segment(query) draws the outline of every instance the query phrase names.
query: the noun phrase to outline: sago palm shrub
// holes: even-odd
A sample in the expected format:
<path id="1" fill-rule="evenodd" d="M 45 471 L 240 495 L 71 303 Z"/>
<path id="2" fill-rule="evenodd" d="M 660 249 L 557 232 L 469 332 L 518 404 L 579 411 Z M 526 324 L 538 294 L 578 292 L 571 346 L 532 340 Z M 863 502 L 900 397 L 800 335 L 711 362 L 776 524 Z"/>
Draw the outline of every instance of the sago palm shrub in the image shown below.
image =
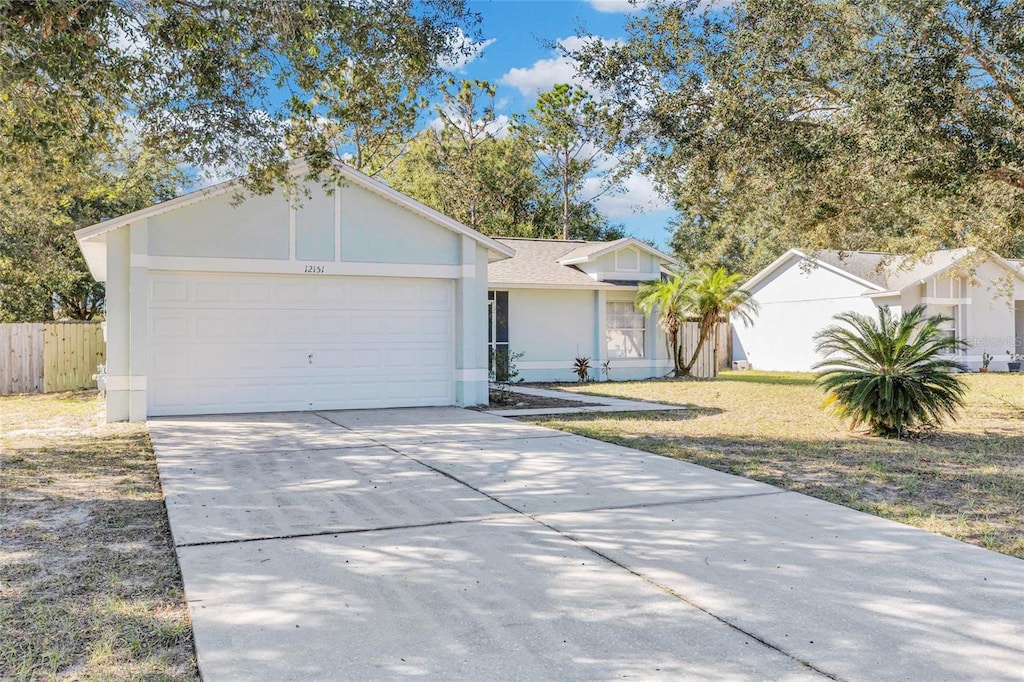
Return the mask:
<path id="1" fill-rule="evenodd" d="M 937 427 L 947 418 L 955 419 L 964 402 L 965 388 L 958 373 L 968 369 L 951 354 L 966 347 L 966 343 L 950 336 L 941 329 L 941 324 L 949 319 L 940 316 L 926 317 L 924 306 L 920 305 L 900 316 L 895 316 L 888 307 L 879 307 L 877 319 L 851 311 L 834 317 L 837 322 L 818 333 L 815 338 L 817 350 L 826 358 L 813 367 L 818 371 L 816 383 L 826 391 L 826 403 L 839 415 L 851 421 L 851 429 L 866 424 L 873 434 L 891 437 L 901 437 L 918 430 Z"/>

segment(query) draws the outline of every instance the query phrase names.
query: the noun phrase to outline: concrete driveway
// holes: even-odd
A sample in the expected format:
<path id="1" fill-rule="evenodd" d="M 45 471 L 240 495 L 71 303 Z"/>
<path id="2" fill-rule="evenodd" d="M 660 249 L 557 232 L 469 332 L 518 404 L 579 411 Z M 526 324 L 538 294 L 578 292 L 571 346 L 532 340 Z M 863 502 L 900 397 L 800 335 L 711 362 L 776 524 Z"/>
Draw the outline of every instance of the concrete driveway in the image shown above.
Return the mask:
<path id="1" fill-rule="evenodd" d="M 673 679 L 1024 680 L 1024 562 L 777 488 L 668 459 L 502 418 L 453 408 L 417 409 L 178 418 L 152 421 L 150 427 L 195 633 L 200 667 L 206 680 L 383 679 L 404 676 L 440 679 Z"/>

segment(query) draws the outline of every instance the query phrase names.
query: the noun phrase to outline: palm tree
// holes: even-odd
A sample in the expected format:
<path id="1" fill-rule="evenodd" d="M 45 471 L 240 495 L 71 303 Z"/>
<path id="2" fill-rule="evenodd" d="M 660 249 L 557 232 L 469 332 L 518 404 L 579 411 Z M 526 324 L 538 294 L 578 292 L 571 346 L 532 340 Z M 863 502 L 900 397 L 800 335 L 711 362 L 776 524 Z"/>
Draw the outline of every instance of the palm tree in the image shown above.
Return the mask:
<path id="1" fill-rule="evenodd" d="M 949 319 L 941 316 L 926 317 L 923 304 L 898 317 L 887 307 L 880 307 L 877 319 L 851 311 L 834 317 L 840 324 L 830 325 L 815 336 L 817 351 L 826 357 L 813 367 L 819 371 L 815 382 L 827 392 L 826 402 L 838 415 L 851 420 L 851 429 L 866 423 L 873 434 L 899 438 L 916 429 L 937 427 L 945 418 L 956 418 L 958 409 L 964 406 L 965 388 L 956 372 L 967 371 L 967 367 L 950 355 L 967 347 L 964 341 L 951 337 L 941 329 L 941 324 Z"/>
<path id="2" fill-rule="evenodd" d="M 700 355 L 702 349 L 720 320 L 735 317 L 748 324 L 752 321 L 752 316 L 758 312 L 758 306 L 749 292 L 741 288 L 743 277 L 740 273 L 729 273 L 722 267 L 715 269 L 705 266 L 689 274 L 683 287 L 683 313 L 686 318 L 696 320 L 698 324 L 699 336 L 697 344 L 690 358 L 682 364 L 682 376 L 689 376 Z M 712 370 L 717 374 L 717 366 Z"/>
<path id="3" fill-rule="evenodd" d="M 667 279 L 644 283 L 638 290 L 636 305 L 640 311 L 649 314 L 656 309 L 659 313 L 659 322 L 666 333 L 668 347 L 673 357 L 674 377 L 689 376 L 706 342 L 720 319 L 735 315 L 746 323 L 757 310 L 756 302 L 751 299 L 749 293 L 739 287 L 743 277 L 738 274 L 729 274 L 723 267 L 716 270 L 704 267 L 687 274 L 673 272 Z M 684 323 L 696 319 L 700 331 L 697 345 L 689 359 L 685 358 L 681 331 Z"/>
<path id="4" fill-rule="evenodd" d="M 643 283 L 638 290 L 635 305 L 646 316 L 657 310 L 659 317 L 659 324 L 665 332 L 667 347 L 673 358 L 674 368 L 674 376 L 681 376 L 681 330 L 684 319 L 682 315 L 682 296 L 685 283 L 685 277 L 680 272 L 672 272 L 667 278 Z"/>

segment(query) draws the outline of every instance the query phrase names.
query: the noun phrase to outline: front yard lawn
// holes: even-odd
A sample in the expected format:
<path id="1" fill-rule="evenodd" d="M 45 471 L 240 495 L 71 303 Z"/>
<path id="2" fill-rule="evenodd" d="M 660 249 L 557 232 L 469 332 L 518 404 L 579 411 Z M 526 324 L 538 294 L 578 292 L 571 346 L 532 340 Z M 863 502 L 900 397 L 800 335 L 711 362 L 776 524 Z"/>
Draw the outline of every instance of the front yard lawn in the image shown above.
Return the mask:
<path id="1" fill-rule="evenodd" d="M 93 392 L 0 397 L 0 679 L 141 679 L 198 680 L 189 621 L 150 442 L 144 425 L 104 424 L 102 400 Z"/>
<path id="2" fill-rule="evenodd" d="M 849 431 L 844 423 L 821 409 L 823 393 L 813 385 L 813 375 L 745 371 L 724 373 L 715 381 L 654 380 L 650 381 L 551 386 L 569 391 L 678 404 L 687 408 L 678 412 L 586 414 L 528 418 L 536 423 L 737 474 L 926 529 L 1024 559 L 1024 374 L 967 375 L 968 408 L 943 430 L 914 440 L 887 440 Z"/>

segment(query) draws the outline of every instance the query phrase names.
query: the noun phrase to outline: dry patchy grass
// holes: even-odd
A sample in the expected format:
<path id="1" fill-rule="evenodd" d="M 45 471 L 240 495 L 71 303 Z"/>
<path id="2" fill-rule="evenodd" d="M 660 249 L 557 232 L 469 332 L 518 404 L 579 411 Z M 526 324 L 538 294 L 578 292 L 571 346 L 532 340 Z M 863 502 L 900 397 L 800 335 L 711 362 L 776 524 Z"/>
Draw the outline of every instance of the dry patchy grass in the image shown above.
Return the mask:
<path id="1" fill-rule="evenodd" d="M 684 405 L 680 412 L 595 414 L 531 418 L 545 425 L 730 472 L 930 530 L 1024 559 L 1024 375 L 967 375 L 965 379 L 969 387 L 968 406 L 959 419 L 942 430 L 914 440 L 887 440 L 849 430 L 845 424 L 822 409 L 822 393 L 813 384 L 813 375 L 753 372 L 726 372 L 716 381 L 667 380 L 558 386 L 571 391 Z"/>
<path id="2" fill-rule="evenodd" d="M 137 679 L 198 680 L 189 621 L 149 438 L 143 425 L 103 424 L 102 403 L 93 391 L 60 394 L 0 397 L 0 632 L 0 679 L 61 679 L 84 680 Z"/>

